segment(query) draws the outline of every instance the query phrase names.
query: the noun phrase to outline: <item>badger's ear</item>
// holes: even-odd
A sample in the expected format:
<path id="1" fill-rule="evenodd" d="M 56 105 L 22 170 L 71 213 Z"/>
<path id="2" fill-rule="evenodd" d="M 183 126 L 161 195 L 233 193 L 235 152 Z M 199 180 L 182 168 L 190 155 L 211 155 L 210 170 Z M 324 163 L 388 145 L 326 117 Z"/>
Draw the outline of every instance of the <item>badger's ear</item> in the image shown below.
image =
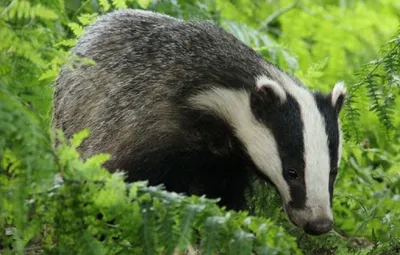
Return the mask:
<path id="1" fill-rule="evenodd" d="M 345 87 L 344 82 L 340 82 L 336 83 L 331 93 L 330 94 L 331 103 L 335 110 L 337 114 L 339 114 L 341 110 L 344 103 L 345 97 L 347 92 Z"/>
<path id="2" fill-rule="evenodd" d="M 285 102 L 287 98 L 286 93 L 282 86 L 275 81 L 267 78 L 268 77 L 262 76 L 256 80 L 256 93 L 264 98 L 267 98 L 270 103 L 281 104 Z"/>

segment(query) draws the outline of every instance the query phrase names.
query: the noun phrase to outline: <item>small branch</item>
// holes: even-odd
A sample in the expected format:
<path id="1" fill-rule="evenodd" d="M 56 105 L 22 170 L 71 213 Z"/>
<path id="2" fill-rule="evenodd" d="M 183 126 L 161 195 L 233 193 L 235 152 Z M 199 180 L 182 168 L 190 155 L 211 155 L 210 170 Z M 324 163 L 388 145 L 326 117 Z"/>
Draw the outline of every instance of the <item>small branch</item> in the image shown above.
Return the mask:
<path id="1" fill-rule="evenodd" d="M 258 30 L 263 30 L 273 21 L 280 16 L 290 11 L 291 10 L 296 8 L 300 2 L 300 0 L 296 0 L 295 2 L 288 6 L 279 10 L 278 10 L 270 15 L 258 28 Z"/>

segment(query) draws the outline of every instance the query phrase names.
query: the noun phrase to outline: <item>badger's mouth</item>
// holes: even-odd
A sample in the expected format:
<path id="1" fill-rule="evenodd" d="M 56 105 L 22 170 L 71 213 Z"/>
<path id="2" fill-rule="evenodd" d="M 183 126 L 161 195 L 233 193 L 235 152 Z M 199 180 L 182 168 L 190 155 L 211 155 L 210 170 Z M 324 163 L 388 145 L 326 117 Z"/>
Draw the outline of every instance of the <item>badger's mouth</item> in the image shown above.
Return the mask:
<path id="1" fill-rule="evenodd" d="M 316 214 L 315 211 L 309 208 L 301 209 L 295 209 L 291 208 L 288 204 L 284 204 L 284 210 L 288 216 L 289 220 L 297 227 L 302 229 L 307 234 L 316 236 L 328 233 L 333 227 L 333 220 L 326 213 L 322 213 Z"/>

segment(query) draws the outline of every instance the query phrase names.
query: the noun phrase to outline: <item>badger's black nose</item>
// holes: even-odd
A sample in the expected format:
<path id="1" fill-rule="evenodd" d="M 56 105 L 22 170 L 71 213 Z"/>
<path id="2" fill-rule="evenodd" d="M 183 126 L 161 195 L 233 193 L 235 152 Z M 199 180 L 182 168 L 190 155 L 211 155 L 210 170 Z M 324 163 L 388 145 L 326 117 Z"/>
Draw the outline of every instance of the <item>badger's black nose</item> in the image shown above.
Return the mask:
<path id="1" fill-rule="evenodd" d="M 319 235 L 324 234 L 328 232 L 332 229 L 333 224 L 332 220 L 326 219 L 320 219 L 308 223 L 305 225 L 304 230 L 307 234 L 314 235 Z"/>

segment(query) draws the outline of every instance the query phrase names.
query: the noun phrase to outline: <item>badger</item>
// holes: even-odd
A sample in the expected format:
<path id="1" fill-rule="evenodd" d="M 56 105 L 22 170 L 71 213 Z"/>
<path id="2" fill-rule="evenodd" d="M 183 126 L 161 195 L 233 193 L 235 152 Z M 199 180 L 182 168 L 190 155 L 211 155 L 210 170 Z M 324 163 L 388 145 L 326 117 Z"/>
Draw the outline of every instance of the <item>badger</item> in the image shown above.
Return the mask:
<path id="1" fill-rule="evenodd" d="M 328 233 L 333 227 L 332 197 L 342 150 L 342 139 L 339 116 L 346 94 L 346 89 L 342 82 L 338 82 L 329 93 L 312 91 L 294 77 L 268 61 L 250 47 L 219 26 L 207 21 L 178 19 L 165 14 L 148 11 L 127 9 L 108 13 L 101 16 L 87 28 L 72 50 L 73 56 L 95 60 L 93 65 L 78 62 L 73 68 L 63 66 L 55 83 L 52 120 L 54 129 L 61 129 L 68 138 L 82 129 L 90 129 L 90 136 L 80 145 L 79 150 L 84 158 L 100 153 L 107 153 L 112 156 L 103 166 L 111 172 L 124 171 L 127 182 L 146 181 L 151 185 L 163 185 L 167 190 L 190 195 L 201 195 L 219 199 L 219 204 L 233 210 L 245 210 L 248 206 L 244 192 L 252 185 L 251 177 L 256 174 L 272 183 L 280 195 L 285 212 L 292 223 L 310 235 L 318 235 Z"/>

